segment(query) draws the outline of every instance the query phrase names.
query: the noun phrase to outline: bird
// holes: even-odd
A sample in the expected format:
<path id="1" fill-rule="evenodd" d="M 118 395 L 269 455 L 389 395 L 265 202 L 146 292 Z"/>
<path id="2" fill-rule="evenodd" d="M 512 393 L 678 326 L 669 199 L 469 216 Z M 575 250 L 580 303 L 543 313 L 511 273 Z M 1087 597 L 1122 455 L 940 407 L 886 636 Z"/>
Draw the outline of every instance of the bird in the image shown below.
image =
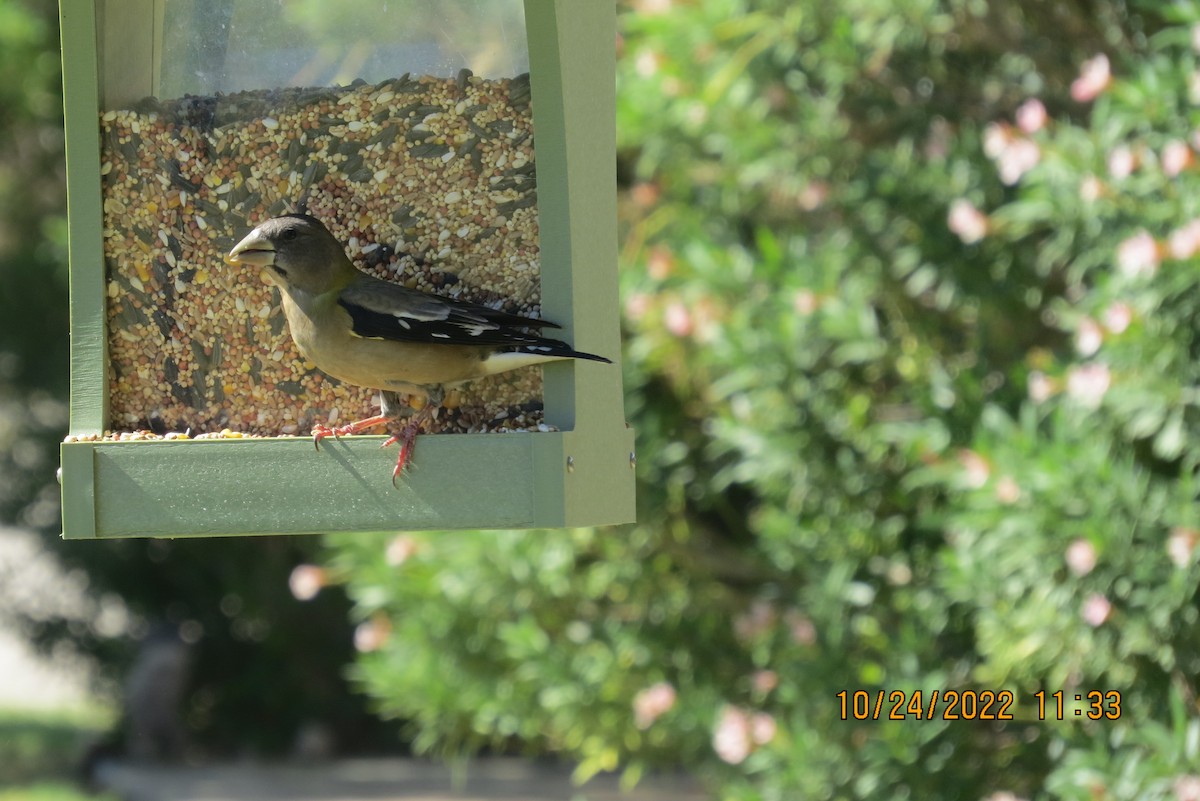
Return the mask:
<path id="1" fill-rule="evenodd" d="M 357 269 L 338 240 L 318 218 L 306 213 L 294 213 L 266 219 L 235 245 L 223 260 L 232 267 L 259 268 L 261 277 L 278 288 L 290 335 L 300 353 L 326 374 L 340 381 L 380 391 L 380 414 L 335 428 L 316 423 L 311 431 L 316 448 L 324 438 L 355 434 L 397 421 L 405 409 L 403 394 L 426 399 L 425 404 L 398 433 L 392 433 L 382 446 L 402 443 L 392 478 L 393 486 L 411 459 L 415 438 L 422 424 L 435 416 L 448 388 L 478 378 L 555 360 L 580 359 L 612 364 L 606 357 L 575 350 L 566 342 L 540 335 L 541 328 L 561 328 L 553 322 L 509 313 L 474 303 L 426 293 L 374 277 Z"/>

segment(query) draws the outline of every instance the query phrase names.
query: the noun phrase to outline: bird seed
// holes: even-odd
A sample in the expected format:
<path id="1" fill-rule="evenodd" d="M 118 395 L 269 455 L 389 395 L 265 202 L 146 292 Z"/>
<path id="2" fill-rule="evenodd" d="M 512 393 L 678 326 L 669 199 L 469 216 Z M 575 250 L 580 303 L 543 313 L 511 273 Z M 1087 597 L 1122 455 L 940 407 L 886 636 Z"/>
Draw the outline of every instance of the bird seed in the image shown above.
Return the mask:
<path id="1" fill-rule="evenodd" d="M 305 205 L 342 243 L 359 269 L 411 288 L 484 304 L 525 316 L 540 316 L 540 278 L 532 122 L 528 78 L 486 79 L 463 72 L 456 79 L 406 75 L 395 80 L 337 88 L 266 90 L 164 101 L 149 98 L 132 109 L 106 111 L 101 115 L 104 239 L 106 261 L 111 432 L 112 439 L 306 435 L 315 422 L 357 419 L 375 414 L 375 390 L 338 383 L 301 357 L 288 334 L 278 295 L 255 271 L 225 265 L 222 256 L 259 222 Z M 433 431 L 537 430 L 542 421 L 541 371 L 535 367 L 478 380 L 450 391 Z"/>

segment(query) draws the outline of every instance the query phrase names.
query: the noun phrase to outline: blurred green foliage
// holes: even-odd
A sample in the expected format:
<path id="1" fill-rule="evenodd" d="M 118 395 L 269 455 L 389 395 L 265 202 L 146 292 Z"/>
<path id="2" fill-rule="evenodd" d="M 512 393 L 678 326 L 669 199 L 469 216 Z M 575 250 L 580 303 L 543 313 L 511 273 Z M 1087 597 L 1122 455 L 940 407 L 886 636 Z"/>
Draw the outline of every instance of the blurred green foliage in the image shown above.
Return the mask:
<path id="1" fill-rule="evenodd" d="M 334 538 L 330 566 L 345 579 L 361 622 L 356 676 L 385 713 L 411 720 L 418 747 L 452 752 L 514 742 L 581 760 L 580 773 L 678 763 L 709 778 L 722 798 L 1200 798 L 1197 593 L 1197 295 L 1198 212 L 1196 3 L 732 0 L 632 0 L 621 7 L 619 90 L 627 412 L 639 435 L 639 525 L 616 530 L 403 535 L 389 542 Z M 837 692 L 1011 690 L 1013 721 L 842 720 Z M 1120 718 L 1091 721 L 1083 713 L 1089 690 L 1121 693 Z M 1066 693 L 1064 720 L 1039 720 L 1035 691 Z"/>
<path id="2" fill-rule="evenodd" d="M 66 782 L 41 781 L 35 783 L 18 787 L 6 788 L 0 787 L 0 801 L 115 801 L 115 797 L 108 794 L 96 794 L 83 791 Z"/>
<path id="3" fill-rule="evenodd" d="M 25 711 L 0 711 L 0 788 L 17 787 L 29 795 L 11 796 L 15 798 L 38 797 L 35 792 L 39 783 L 48 783 L 43 791 L 48 794 L 53 791 L 59 794 L 45 797 L 75 798 L 70 787 L 54 784 L 76 777 L 86 748 L 99 738 L 108 722 L 101 713 L 68 714 Z M 0 789 L 0 800 L 8 797 Z"/>
<path id="4" fill-rule="evenodd" d="M 38 8 L 18 1 L 0 3 L 0 283 L 0 316 L 4 333 L 0 341 L 0 496 L 0 515 L 37 527 L 53 525 L 57 517 L 57 492 L 52 480 L 56 462 L 50 445 L 60 440 L 65 421 L 67 330 L 62 145 L 61 94 L 52 7 Z"/>

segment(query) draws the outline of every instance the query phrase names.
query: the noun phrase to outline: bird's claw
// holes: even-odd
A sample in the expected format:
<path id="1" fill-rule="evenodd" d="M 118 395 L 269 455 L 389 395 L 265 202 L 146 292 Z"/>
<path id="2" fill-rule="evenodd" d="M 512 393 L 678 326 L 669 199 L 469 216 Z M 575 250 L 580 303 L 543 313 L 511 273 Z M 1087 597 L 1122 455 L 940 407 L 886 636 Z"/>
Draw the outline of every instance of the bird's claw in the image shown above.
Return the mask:
<path id="1" fill-rule="evenodd" d="M 398 459 L 396 466 L 394 467 L 391 479 L 394 489 L 399 489 L 397 481 L 403 470 L 402 462 Z"/>
<path id="2" fill-rule="evenodd" d="M 394 487 L 398 488 L 396 481 L 402 473 L 410 460 L 413 448 L 413 442 L 412 438 L 407 438 L 401 445 L 397 461 L 392 474 L 392 482 Z"/>
<path id="3" fill-rule="evenodd" d="M 336 440 L 342 435 L 349 435 L 357 432 L 354 425 L 350 424 L 338 427 L 331 427 L 321 424 L 315 424 L 311 431 L 315 447 L 319 450 L 319 442 L 326 437 L 333 436 Z"/>
<path id="4" fill-rule="evenodd" d="M 419 429 L 419 424 L 410 423 L 397 435 L 390 436 L 380 447 L 386 447 L 399 442 L 401 446 L 392 475 L 392 482 L 394 487 L 398 488 L 397 480 L 409 463 L 414 447 L 415 438 Z"/>

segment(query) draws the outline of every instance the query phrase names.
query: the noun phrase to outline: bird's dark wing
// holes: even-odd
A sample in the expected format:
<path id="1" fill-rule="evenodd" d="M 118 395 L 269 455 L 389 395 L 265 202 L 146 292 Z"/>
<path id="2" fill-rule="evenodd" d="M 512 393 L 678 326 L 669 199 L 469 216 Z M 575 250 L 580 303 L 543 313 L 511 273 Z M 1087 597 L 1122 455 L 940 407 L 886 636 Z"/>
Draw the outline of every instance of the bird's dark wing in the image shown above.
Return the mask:
<path id="1" fill-rule="evenodd" d="M 338 302 L 351 316 L 354 334 L 364 337 L 413 342 L 495 346 L 535 344 L 544 339 L 523 329 L 559 326 L 548 321 L 519 316 L 477 304 L 427 294 L 366 276 L 367 280 L 356 281 L 340 293 Z"/>

